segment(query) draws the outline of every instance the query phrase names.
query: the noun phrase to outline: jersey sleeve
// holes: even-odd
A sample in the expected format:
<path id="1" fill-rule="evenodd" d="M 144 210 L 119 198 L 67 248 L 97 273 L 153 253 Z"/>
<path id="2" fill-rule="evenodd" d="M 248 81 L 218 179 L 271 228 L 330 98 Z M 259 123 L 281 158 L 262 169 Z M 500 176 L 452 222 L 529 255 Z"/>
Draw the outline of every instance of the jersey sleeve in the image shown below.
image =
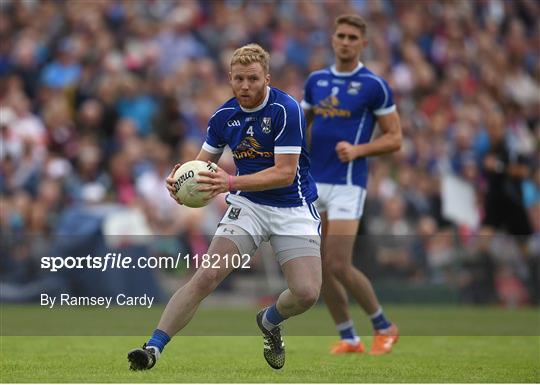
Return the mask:
<path id="1" fill-rule="evenodd" d="M 301 102 L 301 107 L 305 110 L 310 110 L 313 106 L 313 98 L 311 90 L 312 88 L 312 82 L 313 76 L 310 76 L 306 81 L 304 87 L 304 93 L 303 98 Z"/>
<path id="2" fill-rule="evenodd" d="M 291 102 L 286 105 L 276 104 L 276 108 L 278 108 L 278 112 L 276 115 L 276 125 L 275 125 L 277 133 L 274 139 L 274 154 L 300 154 L 302 149 L 303 137 L 305 126 L 304 114 L 299 104 L 291 98 Z"/>
<path id="3" fill-rule="evenodd" d="M 224 150 L 226 144 L 221 134 L 221 126 L 215 116 L 210 119 L 208 124 L 206 140 L 203 144 L 202 149 L 210 153 L 215 154 L 221 154 Z"/>
<path id="4" fill-rule="evenodd" d="M 393 98 L 393 94 L 391 89 L 385 81 L 381 78 L 377 78 L 374 85 L 372 101 L 370 106 L 373 113 L 377 116 L 382 116 L 390 113 L 395 111 L 396 107 Z"/>

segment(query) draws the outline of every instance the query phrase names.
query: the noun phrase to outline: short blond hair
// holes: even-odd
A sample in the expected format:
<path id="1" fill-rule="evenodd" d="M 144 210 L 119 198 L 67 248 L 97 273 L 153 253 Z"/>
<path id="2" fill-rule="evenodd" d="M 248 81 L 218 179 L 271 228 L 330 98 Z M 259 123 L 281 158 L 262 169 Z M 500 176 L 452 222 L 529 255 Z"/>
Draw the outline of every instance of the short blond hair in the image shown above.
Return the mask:
<path id="1" fill-rule="evenodd" d="M 354 14 L 344 14 L 339 16 L 335 19 L 334 26 L 337 30 L 338 25 L 345 24 L 355 27 L 361 31 L 364 36 L 365 36 L 367 30 L 367 26 L 366 23 L 362 17 L 358 15 Z"/>
<path id="2" fill-rule="evenodd" d="M 255 63 L 260 63 L 265 73 L 269 73 L 269 65 L 270 57 L 269 53 L 265 50 L 258 44 L 251 43 L 241 47 L 235 50 L 231 59 L 231 67 L 236 64 L 249 65 Z"/>

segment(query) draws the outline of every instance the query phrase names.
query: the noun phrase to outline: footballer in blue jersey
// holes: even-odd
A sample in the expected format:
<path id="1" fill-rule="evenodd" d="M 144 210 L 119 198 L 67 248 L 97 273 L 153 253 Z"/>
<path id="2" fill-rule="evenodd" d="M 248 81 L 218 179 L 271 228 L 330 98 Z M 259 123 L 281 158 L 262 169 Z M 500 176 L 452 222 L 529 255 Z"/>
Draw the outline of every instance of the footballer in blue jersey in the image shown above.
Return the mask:
<path id="1" fill-rule="evenodd" d="M 294 207 L 306 205 L 315 201 L 317 197 L 315 183 L 309 172 L 310 164 L 306 149 L 306 142 L 304 138 L 305 128 L 305 121 L 303 112 L 297 101 L 287 94 L 273 87 L 267 87 L 265 98 L 260 106 L 252 109 L 248 109 L 241 106 L 236 98 L 232 98 L 219 108 L 215 114 L 210 119 L 206 141 L 203 145 L 203 150 L 213 154 L 221 154 L 225 146 L 229 146 L 232 152 L 237 169 L 237 175 L 246 175 L 253 174 L 274 166 L 274 154 L 295 154 L 299 155 L 298 167 L 293 183 L 287 186 L 259 191 L 237 191 L 233 193 L 248 199 L 253 202 L 274 207 Z"/>
<path id="2" fill-rule="evenodd" d="M 232 56 L 229 77 L 234 96 L 216 111 L 209 121 L 207 137 L 197 159 L 211 163 L 217 163 L 225 147 L 230 146 L 237 168 L 237 175 L 230 175 L 216 165 L 216 172 L 199 172 L 199 190 L 209 192 L 211 197 L 228 191 L 227 200 L 229 207 L 218 227 L 207 254 L 212 256 L 212 263 L 208 268 L 202 263 L 190 280 L 174 294 L 167 305 L 157 326 L 148 342 L 141 347 L 128 352 L 131 370 L 152 369 L 169 340 L 189 323 L 200 303 L 235 267 L 227 261 L 234 256 L 253 255 L 263 241 L 269 241 L 283 272 L 289 288 L 281 293 L 277 302 L 257 314 L 256 321 L 264 339 L 263 356 L 272 368 L 281 369 L 285 362 L 285 348 L 282 340 L 280 323 L 288 318 L 303 313 L 318 300 L 322 278 L 320 251 L 320 217 L 313 203 L 317 198 L 316 186 L 309 172 L 309 159 L 306 151 L 305 120 L 301 106 L 290 95 L 269 86 L 269 54 L 257 44 L 249 44 L 236 50 Z M 181 204 L 175 193 L 175 181 L 173 175 L 180 165 L 176 165 L 166 181 L 171 197 Z"/>
<path id="3" fill-rule="evenodd" d="M 390 88 L 384 80 L 371 72 L 360 61 L 352 71 L 338 71 L 335 65 L 323 70 L 317 71 L 311 74 L 306 81 L 304 98 L 302 102 L 303 108 L 310 111 L 313 118 L 311 128 L 311 150 L 314 154 L 312 161 L 311 171 L 317 182 L 338 185 L 354 185 L 366 188 L 368 176 L 368 162 L 365 156 L 357 157 L 342 163 L 336 150 L 336 144 L 343 141 L 355 145 L 367 143 L 371 141 L 375 125 L 378 117 L 393 113 L 396 109 Z"/>
<path id="4" fill-rule="evenodd" d="M 352 264 L 352 253 L 365 200 L 368 177 L 368 157 L 390 153 L 399 150 L 401 143 L 401 126 L 391 90 L 386 81 L 372 72 L 359 61 L 361 52 L 366 45 L 366 25 L 363 19 L 356 15 L 343 15 L 336 18 L 332 43 L 336 63 L 328 68 L 313 72 L 306 81 L 302 104 L 310 130 L 311 171 L 316 182 L 319 196 L 316 206 L 321 215 L 324 248 L 322 252 L 323 268 L 323 279 L 322 294 L 341 338 L 331 349 L 332 354 L 364 352 L 364 345 L 357 334 L 348 309 L 347 291 L 354 297 L 370 317 L 374 328 L 374 337 L 370 354 L 378 355 L 390 352 L 399 335 L 397 326 L 385 317 L 369 279 Z M 383 135 L 372 140 L 374 128 L 377 123 Z"/>

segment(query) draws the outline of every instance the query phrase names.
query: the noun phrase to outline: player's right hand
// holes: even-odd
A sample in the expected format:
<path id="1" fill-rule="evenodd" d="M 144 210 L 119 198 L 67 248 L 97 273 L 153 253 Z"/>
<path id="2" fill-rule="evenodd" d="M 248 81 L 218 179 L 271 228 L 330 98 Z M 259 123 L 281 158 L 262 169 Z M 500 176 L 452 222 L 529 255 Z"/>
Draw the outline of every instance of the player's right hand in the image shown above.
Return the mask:
<path id="1" fill-rule="evenodd" d="M 166 179 L 166 187 L 169 193 L 169 194 L 178 204 L 183 205 L 183 204 L 180 199 L 176 196 L 176 189 L 174 185 L 176 181 L 173 177 L 176 171 L 181 165 L 182 164 L 176 164 L 171 172 Z"/>
<path id="2" fill-rule="evenodd" d="M 358 157 L 355 146 L 348 142 L 344 141 L 339 141 L 341 142 L 338 142 L 335 148 L 338 157 L 341 162 L 346 163 L 354 160 Z"/>

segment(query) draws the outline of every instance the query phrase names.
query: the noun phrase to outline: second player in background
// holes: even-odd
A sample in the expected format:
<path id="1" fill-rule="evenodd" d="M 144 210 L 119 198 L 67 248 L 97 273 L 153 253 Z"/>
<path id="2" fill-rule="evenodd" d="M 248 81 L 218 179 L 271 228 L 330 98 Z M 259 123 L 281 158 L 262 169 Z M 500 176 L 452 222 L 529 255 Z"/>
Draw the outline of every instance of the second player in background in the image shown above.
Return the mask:
<path id="1" fill-rule="evenodd" d="M 317 184 L 319 195 L 316 204 L 322 218 L 322 234 L 323 278 L 322 295 L 342 338 L 331 348 L 331 353 L 363 353 L 365 348 L 356 331 L 349 312 L 347 292 L 351 294 L 371 319 L 375 337 L 369 354 L 378 355 L 390 352 L 399 335 L 397 326 L 386 318 L 369 279 L 352 264 L 352 253 L 365 200 L 368 175 L 367 157 L 386 154 L 399 150 L 401 145 L 401 130 L 400 121 L 389 86 L 384 80 L 367 69 L 359 60 L 362 50 L 367 46 L 366 25 L 363 19 L 356 15 L 342 15 L 336 18 L 332 44 L 335 56 L 335 64 L 330 67 L 311 73 L 306 82 L 302 104 L 306 115 L 308 128 L 311 124 L 311 144 L 312 174 Z M 372 136 L 376 123 L 383 134 L 372 141 Z"/>

